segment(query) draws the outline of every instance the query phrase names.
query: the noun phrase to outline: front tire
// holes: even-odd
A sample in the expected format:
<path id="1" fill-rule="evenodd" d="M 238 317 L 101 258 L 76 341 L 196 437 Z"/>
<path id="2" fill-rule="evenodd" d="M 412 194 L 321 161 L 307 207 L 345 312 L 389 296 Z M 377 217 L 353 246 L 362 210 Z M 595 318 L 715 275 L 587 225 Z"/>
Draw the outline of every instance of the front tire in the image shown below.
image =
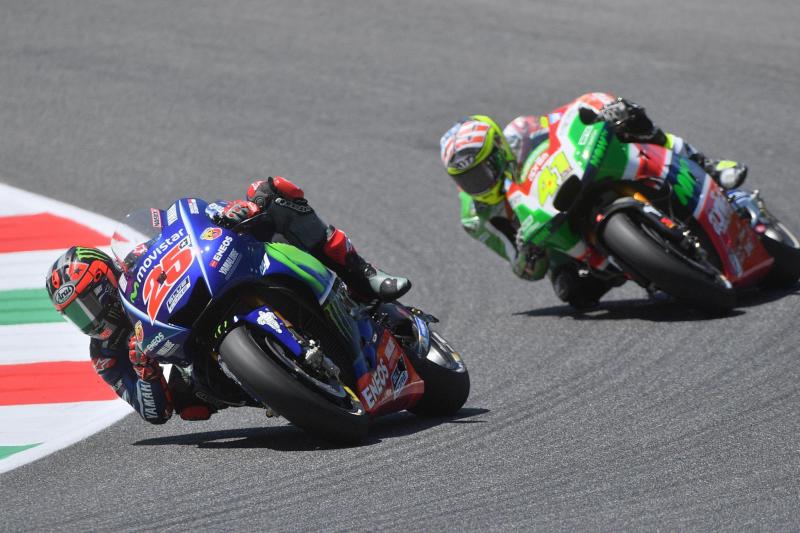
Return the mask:
<path id="1" fill-rule="evenodd" d="M 724 313 L 730 311 L 736 304 L 736 295 L 729 283 L 720 275 L 713 276 L 691 265 L 696 262 L 673 243 L 662 238 L 653 230 L 648 229 L 641 223 L 634 222 L 626 213 L 618 212 L 608 217 L 602 229 L 601 238 L 608 250 L 627 268 L 640 277 L 651 282 L 658 288 L 703 310 L 714 313 Z"/>
<path id="2" fill-rule="evenodd" d="M 360 402 L 350 393 L 340 401 L 326 396 L 324 391 L 314 387 L 313 380 L 305 379 L 301 369 L 289 370 L 279 359 L 285 355 L 278 353 L 279 348 L 268 343 L 258 344 L 247 327 L 243 326 L 234 329 L 226 335 L 219 347 L 220 357 L 226 368 L 249 394 L 277 412 L 295 425 L 320 438 L 334 442 L 352 444 L 360 442 L 366 436 L 368 429 L 368 416 Z"/>
<path id="3" fill-rule="evenodd" d="M 783 224 L 779 221 L 775 220 L 761 237 L 761 242 L 775 261 L 772 269 L 763 283 L 767 288 L 789 288 L 795 285 L 800 277 L 800 239 Z"/>
<path id="4" fill-rule="evenodd" d="M 416 371 L 425 382 L 425 391 L 421 400 L 413 407 L 408 410 L 419 416 L 447 416 L 456 413 L 464 404 L 468 397 L 470 389 L 469 374 L 461 358 L 437 332 L 431 330 L 430 349 L 425 359 L 413 359 L 412 363 Z"/>

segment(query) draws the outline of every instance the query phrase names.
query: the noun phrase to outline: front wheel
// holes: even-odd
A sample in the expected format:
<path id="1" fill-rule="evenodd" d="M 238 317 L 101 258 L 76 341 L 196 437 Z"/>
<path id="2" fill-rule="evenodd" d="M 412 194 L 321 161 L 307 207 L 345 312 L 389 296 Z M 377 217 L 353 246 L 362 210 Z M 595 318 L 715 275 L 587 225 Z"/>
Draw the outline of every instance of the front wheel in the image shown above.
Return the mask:
<path id="1" fill-rule="evenodd" d="M 789 288 L 795 285 L 800 276 L 800 239 L 781 222 L 774 220 L 761 237 L 761 242 L 775 261 L 772 269 L 764 281 L 764 285 L 770 288 Z"/>
<path id="2" fill-rule="evenodd" d="M 470 382 L 468 372 L 461 358 L 437 332 L 431 331 L 429 352 L 424 359 L 412 359 L 413 366 L 425 383 L 425 391 L 421 400 L 408 410 L 419 416 L 447 416 L 455 413 L 463 406 L 467 399 L 470 389 Z"/>
<path id="3" fill-rule="evenodd" d="M 708 263 L 701 265 L 675 244 L 665 239 L 642 223 L 635 222 L 626 213 L 618 212 L 608 217 L 603 227 L 601 238 L 610 252 L 627 268 L 640 277 L 653 283 L 657 288 L 698 308 L 713 313 L 723 313 L 732 309 L 736 302 L 736 295 L 730 284 Z"/>
<path id="4" fill-rule="evenodd" d="M 342 443 L 358 443 L 366 436 L 368 429 L 368 416 L 360 401 L 341 383 L 324 383 L 307 373 L 287 356 L 278 344 L 266 338 L 260 343 L 246 326 L 233 329 L 222 341 L 218 350 L 224 366 L 250 395 L 259 400 L 297 426 L 322 439 Z"/>

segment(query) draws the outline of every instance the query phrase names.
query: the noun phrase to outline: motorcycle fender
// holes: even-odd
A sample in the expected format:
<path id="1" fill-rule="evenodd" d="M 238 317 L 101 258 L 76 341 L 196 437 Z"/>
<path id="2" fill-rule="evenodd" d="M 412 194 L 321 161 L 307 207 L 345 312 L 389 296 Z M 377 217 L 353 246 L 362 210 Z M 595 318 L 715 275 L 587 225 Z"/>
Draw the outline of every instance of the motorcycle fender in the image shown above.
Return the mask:
<path id="1" fill-rule="evenodd" d="M 244 315 L 238 315 L 233 318 L 234 323 L 241 322 L 245 322 L 258 328 L 285 347 L 296 357 L 300 357 L 302 353 L 303 349 L 289 330 L 287 324 L 280 315 L 272 310 L 267 306 L 261 306 Z"/>
<path id="2" fill-rule="evenodd" d="M 650 204 L 642 202 L 630 197 L 624 197 L 615 201 L 605 208 L 599 214 L 599 220 L 596 224 L 595 230 L 597 234 L 601 234 L 603 228 L 610 215 L 621 211 L 632 212 L 635 216 L 649 220 L 652 228 L 656 230 L 665 238 L 674 242 L 680 242 L 684 237 L 680 226 L 660 211 Z"/>
<path id="3" fill-rule="evenodd" d="M 723 192 L 712 180 L 708 178 L 706 187 L 698 203 L 694 216 L 709 238 L 722 261 L 725 275 L 735 287 L 744 287 L 758 282 L 770 269 L 774 261 L 749 223 L 736 213 Z"/>
<path id="4" fill-rule="evenodd" d="M 371 417 L 384 413 L 399 411 L 413 406 L 420 400 L 424 392 L 425 384 L 417 373 L 401 345 L 391 334 L 388 330 L 384 330 L 377 351 L 377 364 L 375 368 L 359 377 L 357 383 L 357 395 Z"/>

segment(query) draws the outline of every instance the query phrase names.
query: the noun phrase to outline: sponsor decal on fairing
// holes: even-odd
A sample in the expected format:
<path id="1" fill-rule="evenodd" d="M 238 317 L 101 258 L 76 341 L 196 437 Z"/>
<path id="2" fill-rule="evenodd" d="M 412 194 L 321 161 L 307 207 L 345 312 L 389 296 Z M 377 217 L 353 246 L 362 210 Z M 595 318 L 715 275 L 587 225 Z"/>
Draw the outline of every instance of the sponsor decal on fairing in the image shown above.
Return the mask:
<path id="1" fill-rule="evenodd" d="M 227 279 L 230 275 L 236 268 L 241 260 L 241 255 L 233 248 L 221 267 L 219 269 L 219 273 L 226 276 Z"/>
<path id="2" fill-rule="evenodd" d="M 173 204 L 167 211 L 167 224 L 168 226 L 172 224 L 177 221 L 178 216 L 177 213 L 177 204 Z"/>
<path id="3" fill-rule="evenodd" d="M 161 228 L 162 226 L 160 210 L 152 208 L 150 209 L 151 215 L 151 223 L 152 227 L 157 228 Z"/>
<path id="4" fill-rule="evenodd" d="M 137 272 L 136 278 L 137 282 L 141 283 L 145 273 L 152 266 L 154 261 L 168 250 L 172 244 L 176 242 L 184 236 L 184 230 L 182 227 L 181 229 L 166 239 L 156 247 L 154 247 L 146 257 Z M 189 246 L 188 236 L 181 244 L 181 247 Z"/>
<path id="5" fill-rule="evenodd" d="M 155 337 L 148 343 L 146 347 L 143 348 L 143 351 L 147 354 L 151 353 L 154 349 L 158 347 L 165 339 L 165 337 L 163 333 L 159 331 Z"/>
<path id="6" fill-rule="evenodd" d="M 198 205 L 196 199 L 191 198 L 187 200 L 190 214 L 196 214 L 194 215 L 199 214 L 199 212 Z"/>
<path id="7" fill-rule="evenodd" d="M 177 304 L 190 288 L 191 279 L 187 276 L 175 288 L 170 296 L 167 301 L 167 310 L 171 313 L 174 309 Z"/>
<path id="8" fill-rule="evenodd" d="M 265 253 L 260 266 L 259 271 L 261 275 L 264 275 L 267 271 L 269 269 L 270 263 L 269 254 Z"/>
<path id="9" fill-rule="evenodd" d="M 399 391 L 405 385 L 408 380 L 409 375 L 404 362 L 402 358 L 399 358 L 396 366 L 391 375 L 393 388 L 395 392 Z"/>
<path id="10" fill-rule="evenodd" d="M 268 325 L 272 329 L 278 333 L 282 333 L 282 329 L 278 320 L 274 313 L 265 311 L 261 310 L 263 311 L 259 311 L 259 315 L 257 319 L 257 323 L 262 326 Z"/>
<path id="11" fill-rule="evenodd" d="M 367 403 L 368 408 L 372 408 L 383 393 L 385 389 L 389 373 L 386 363 L 382 359 L 378 366 L 373 373 L 372 377 L 367 386 L 361 390 L 361 394 Z"/>
<path id="12" fill-rule="evenodd" d="M 143 325 L 141 321 L 137 321 L 134 327 L 135 337 L 136 341 L 140 344 L 144 341 L 144 336 Z"/>
<path id="13" fill-rule="evenodd" d="M 167 296 L 171 292 L 172 288 L 189 270 L 194 260 L 189 238 L 187 236 L 166 252 L 160 262 L 151 269 L 143 283 L 143 300 L 147 307 L 147 314 L 152 324 L 154 324 L 158 313 Z M 161 253 L 162 244 L 146 258 L 144 268 L 152 257 L 157 258 Z M 182 234 L 183 228 L 177 233 L 168 239 L 173 242 L 173 238 Z M 139 273 L 144 276 L 141 267 Z"/>
<path id="14" fill-rule="evenodd" d="M 200 238 L 202 240 L 211 241 L 216 239 L 220 237 L 223 232 L 221 228 L 217 227 L 208 227 L 201 233 Z"/>
<path id="15" fill-rule="evenodd" d="M 160 347 L 156 353 L 156 355 L 164 357 L 170 355 L 174 352 L 178 345 L 174 343 L 167 339 L 164 344 Z"/>
<path id="16" fill-rule="evenodd" d="M 233 237 L 227 235 L 217 249 L 212 259 L 209 264 L 212 268 L 216 268 L 219 263 L 233 241 Z"/>

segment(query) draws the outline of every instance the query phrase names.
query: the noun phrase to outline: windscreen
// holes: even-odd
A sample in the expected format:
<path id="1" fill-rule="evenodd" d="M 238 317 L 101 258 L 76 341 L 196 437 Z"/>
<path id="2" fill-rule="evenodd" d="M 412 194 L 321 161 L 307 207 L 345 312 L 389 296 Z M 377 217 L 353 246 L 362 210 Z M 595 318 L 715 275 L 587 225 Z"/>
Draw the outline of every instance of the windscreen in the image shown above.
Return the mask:
<path id="1" fill-rule="evenodd" d="M 127 273 L 135 264 L 138 258 L 145 253 L 152 242 L 161 234 L 164 212 L 154 208 L 145 208 L 133 212 L 127 215 L 121 224 L 116 227 L 112 236 L 111 248 L 118 266 Z"/>

